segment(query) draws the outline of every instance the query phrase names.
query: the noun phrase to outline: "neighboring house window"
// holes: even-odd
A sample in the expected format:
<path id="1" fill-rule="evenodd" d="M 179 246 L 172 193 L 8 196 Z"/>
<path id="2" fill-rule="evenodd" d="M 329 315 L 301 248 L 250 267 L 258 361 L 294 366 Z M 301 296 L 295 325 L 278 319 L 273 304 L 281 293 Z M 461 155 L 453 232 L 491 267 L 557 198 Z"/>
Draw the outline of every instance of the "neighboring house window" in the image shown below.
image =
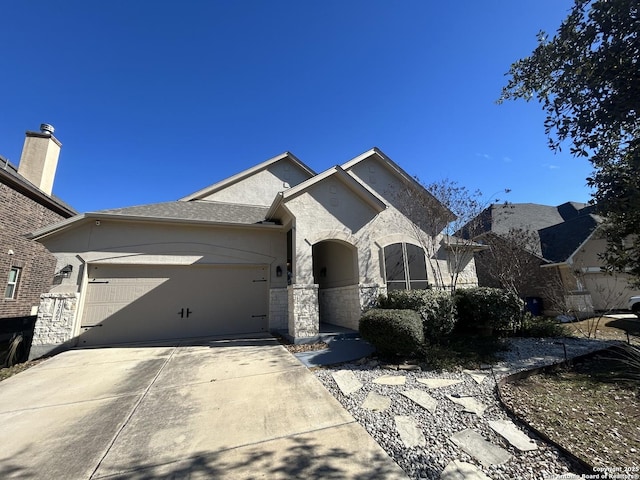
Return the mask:
<path id="1" fill-rule="evenodd" d="M 428 288 L 426 264 L 424 250 L 420 247 L 412 244 L 402 243 L 397 243 L 384 247 L 384 256 L 387 290 L 424 289 Z"/>
<path id="2" fill-rule="evenodd" d="M 11 267 L 9 274 L 7 285 L 5 292 L 5 299 L 14 299 L 16 295 L 18 283 L 21 271 L 21 268 L 17 267 Z"/>

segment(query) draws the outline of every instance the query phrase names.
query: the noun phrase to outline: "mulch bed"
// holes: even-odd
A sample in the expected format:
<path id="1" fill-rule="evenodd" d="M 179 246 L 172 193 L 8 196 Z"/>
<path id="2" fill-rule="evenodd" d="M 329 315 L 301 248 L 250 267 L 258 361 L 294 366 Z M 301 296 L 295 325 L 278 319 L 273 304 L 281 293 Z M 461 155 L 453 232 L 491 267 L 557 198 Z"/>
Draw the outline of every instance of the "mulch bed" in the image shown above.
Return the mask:
<path id="1" fill-rule="evenodd" d="M 594 357 L 576 364 L 570 369 L 535 375 L 501 386 L 503 401 L 528 423 L 592 467 L 603 468 L 639 468 L 636 472 L 626 472 L 640 474 L 640 381 L 637 377 L 633 379 L 634 369 L 626 362 L 609 357 Z"/>

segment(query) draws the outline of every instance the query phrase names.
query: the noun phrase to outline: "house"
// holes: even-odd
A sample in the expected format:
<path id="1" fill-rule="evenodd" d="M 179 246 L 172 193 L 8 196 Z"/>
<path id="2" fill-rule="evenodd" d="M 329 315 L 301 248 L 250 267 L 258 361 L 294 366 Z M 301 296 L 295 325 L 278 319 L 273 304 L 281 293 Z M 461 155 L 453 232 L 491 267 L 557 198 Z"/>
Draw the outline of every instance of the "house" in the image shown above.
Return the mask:
<path id="1" fill-rule="evenodd" d="M 61 334 L 49 348 L 65 344 L 96 345 L 266 331 L 279 332 L 298 342 L 317 338 L 321 322 L 357 330 L 362 311 L 370 307 L 387 288 L 424 288 L 437 283 L 430 272 L 419 235 L 430 235 L 414 227 L 421 219 L 404 216 L 403 192 L 409 187 L 434 201 L 432 196 L 379 149 L 374 148 L 351 160 L 317 174 L 289 151 L 173 202 L 89 212 L 34 232 L 33 237 L 55 253 L 59 267 L 74 272 L 46 296 L 37 323 Z M 476 285 L 474 260 L 466 263 L 463 277 L 468 284 Z M 34 342 L 47 346 L 39 337 Z"/>
<path id="2" fill-rule="evenodd" d="M 50 289 L 55 276 L 56 258 L 41 244 L 25 238 L 30 232 L 73 216 L 77 213 L 61 200 L 52 195 L 52 190 L 61 144 L 53 134 L 54 129 L 51 125 L 43 124 L 39 132 L 27 131 L 18 168 L 0 155 L 0 274 L 3 281 L 0 309 L 0 335 L 7 336 L 20 329 L 27 317 L 35 316 L 40 302 L 40 295 Z"/>
<path id="3" fill-rule="evenodd" d="M 599 311 L 626 308 L 628 297 L 634 294 L 624 274 L 607 274 L 602 271 L 599 255 L 606 249 L 606 242 L 600 234 L 599 226 L 603 220 L 595 213 L 595 206 L 574 202 L 568 202 L 558 206 L 551 206 L 527 203 L 523 204 L 493 204 L 479 214 L 474 237 L 491 246 L 491 250 L 478 253 L 476 259 L 478 281 L 481 286 L 513 287 L 524 297 L 541 297 L 547 314 L 569 313 L 583 316 Z"/>

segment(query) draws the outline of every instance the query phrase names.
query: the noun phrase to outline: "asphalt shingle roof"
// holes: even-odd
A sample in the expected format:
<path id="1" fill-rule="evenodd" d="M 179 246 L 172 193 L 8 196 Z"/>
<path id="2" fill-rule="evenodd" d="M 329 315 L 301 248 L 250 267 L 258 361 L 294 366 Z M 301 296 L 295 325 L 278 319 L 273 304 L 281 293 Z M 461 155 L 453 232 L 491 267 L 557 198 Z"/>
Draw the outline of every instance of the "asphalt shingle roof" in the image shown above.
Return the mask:
<path id="1" fill-rule="evenodd" d="M 538 231 L 543 257 L 553 262 L 565 262 L 580 246 L 597 227 L 599 223 L 599 218 L 591 214 L 586 214 L 556 225 L 543 229 Z"/>
<path id="2" fill-rule="evenodd" d="M 24 177 L 18 173 L 18 168 L 0 154 L 0 182 L 5 183 L 10 182 L 14 185 L 10 188 L 20 188 L 23 193 L 50 209 L 56 211 L 66 218 L 78 213 L 72 207 L 62 200 L 54 195 L 48 195 L 30 182 Z"/>
<path id="3" fill-rule="evenodd" d="M 206 201 L 175 201 L 151 204 L 104 210 L 94 213 L 98 213 L 127 216 L 197 221 L 223 223 L 254 224 L 264 221 L 269 207 Z"/>
<path id="4" fill-rule="evenodd" d="M 482 232 L 490 232 L 500 235 L 507 235 L 511 229 L 521 229 L 527 231 L 536 236 L 539 243 L 532 249 L 534 253 L 552 262 L 562 262 L 567 260 L 597 227 L 600 222 L 599 217 L 592 212 L 596 211 L 594 206 L 576 202 L 567 202 L 558 206 L 550 206 L 530 203 L 518 204 L 491 205 L 482 214 Z"/>

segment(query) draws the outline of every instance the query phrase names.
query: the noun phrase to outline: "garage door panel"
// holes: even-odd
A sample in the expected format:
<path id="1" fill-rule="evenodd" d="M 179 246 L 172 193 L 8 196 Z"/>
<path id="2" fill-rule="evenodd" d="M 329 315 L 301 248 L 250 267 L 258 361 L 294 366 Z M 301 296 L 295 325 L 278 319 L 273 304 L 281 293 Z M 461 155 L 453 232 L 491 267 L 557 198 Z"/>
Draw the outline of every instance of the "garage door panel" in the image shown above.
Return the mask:
<path id="1" fill-rule="evenodd" d="M 263 331 L 267 330 L 268 288 L 266 280 L 267 267 L 189 267 L 177 266 L 169 267 L 100 265 L 91 267 L 82 321 L 81 345 L 91 345 L 182 338 Z"/>

